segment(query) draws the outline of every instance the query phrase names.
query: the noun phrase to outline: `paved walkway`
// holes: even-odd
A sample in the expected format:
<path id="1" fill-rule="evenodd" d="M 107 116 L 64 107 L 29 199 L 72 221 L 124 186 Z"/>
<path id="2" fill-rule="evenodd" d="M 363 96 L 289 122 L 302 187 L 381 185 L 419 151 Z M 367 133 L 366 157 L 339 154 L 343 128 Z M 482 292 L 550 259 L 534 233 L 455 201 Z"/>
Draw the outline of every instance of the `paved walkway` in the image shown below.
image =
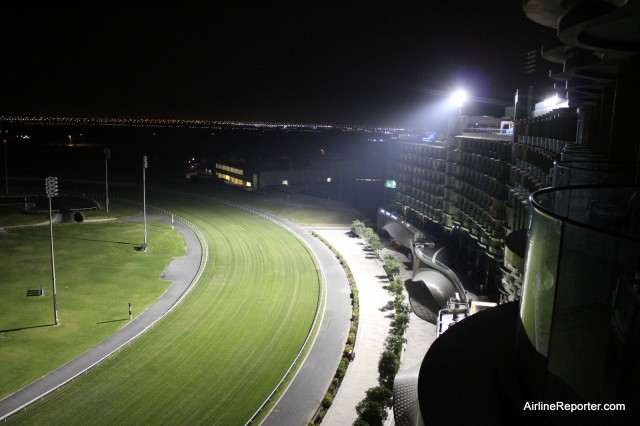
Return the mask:
<path id="1" fill-rule="evenodd" d="M 383 266 L 383 261 L 374 257 L 364 250 L 364 244 L 361 239 L 350 237 L 347 227 L 340 229 L 315 229 L 315 231 L 331 244 L 346 260 L 353 274 L 358 288 L 360 308 L 360 320 L 355 347 L 356 357 L 349 367 L 333 403 L 324 418 L 323 425 L 351 425 L 357 418 L 355 407 L 365 396 L 367 389 L 378 385 L 378 362 L 384 347 L 384 343 L 389 332 L 390 320 L 387 316 L 391 311 L 384 312 L 379 309 L 393 298 L 383 287 L 388 282 Z M 435 326 L 420 319 L 412 313 L 410 324 L 405 336 L 408 343 L 402 360 L 402 369 L 421 364 L 424 355 L 435 338 Z M 402 264 L 409 260 L 401 254 L 384 248 L 380 253 L 381 257 L 388 253 L 393 254 Z M 411 270 L 406 268 L 400 273 L 403 279 L 411 279 Z"/>
<path id="2" fill-rule="evenodd" d="M 80 356 L 18 391 L 0 400 L 0 420 L 35 400 L 59 387 L 98 363 L 139 335 L 165 315 L 177 302 L 190 286 L 199 268 L 202 254 L 201 247 L 197 238 L 190 229 L 180 223 L 176 222 L 175 226 L 185 240 L 187 251 L 186 256 L 172 261 L 165 270 L 164 275 L 167 280 L 173 281 L 173 285 L 162 295 L 158 301 L 105 341 L 88 350 Z M 170 218 L 149 211 L 147 217 L 148 221 L 157 221 L 170 222 Z"/>
<path id="3" fill-rule="evenodd" d="M 354 350 L 356 354 L 354 361 L 350 363 L 346 374 L 330 408 L 324 418 L 323 423 L 329 425 L 350 425 L 358 418 L 355 409 L 358 402 L 364 398 L 366 390 L 379 384 L 377 367 L 380 356 L 384 349 L 384 343 L 389 331 L 390 321 L 389 312 L 380 310 L 391 298 L 390 294 L 382 287 L 388 283 L 382 262 L 369 253 L 364 251 L 364 244 L 362 239 L 349 236 L 349 228 L 333 230 L 319 229 L 315 231 L 331 244 L 343 256 L 352 272 L 358 289 L 360 313 L 358 330 Z"/>
<path id="4" fill-rule="evenodd" d="M 400 368 L 400 372 L 421 364 L 424 357 L 436 337 L 436 326 L 420 318 L 411 310 L 409 326 L 405 333 L 406 344 Z M 406 256 L 398 252 L 389 250 L 385 250 L 382 254 L 390 253 L 394 255 L 401 264 L 411 264 Z M 400 276 L 404 281 L 412 279 L 413 271 L 409 266 L 401 270 Z"/>

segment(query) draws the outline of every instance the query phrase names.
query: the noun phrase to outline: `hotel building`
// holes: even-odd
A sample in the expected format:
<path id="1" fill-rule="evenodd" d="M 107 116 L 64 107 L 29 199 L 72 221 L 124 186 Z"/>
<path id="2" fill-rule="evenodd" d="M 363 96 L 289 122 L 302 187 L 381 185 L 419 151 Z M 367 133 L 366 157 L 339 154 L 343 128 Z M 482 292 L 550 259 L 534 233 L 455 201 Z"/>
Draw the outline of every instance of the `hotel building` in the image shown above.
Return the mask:
<path id="1" fill-rule="evenodd" d="M 460 131 L 439 144 L 401 137 L 390 146 L 394 162 L 391 168 L 387 200 L 377 224 L 401 245 L 410 249 L 414 259 L 414 279 L 436 262 L 421 247 L 430 234 L 447 241 L 457 252 L 451 267 L 460 277 L 460 283 L 438 284 L 424 283 L 423 292 L 430 292 L 436 307 L 461 289 L 509 302 L 468 317 L 441 335 L 430 348 L 418 371 L 401 371 L 396 378 L 395 418 L 397 424 L 445 424 L 461 422 L 476 424 L 629 424 L 640 415 L 640 144 L 634 124 L 640 114 L 640 1 L 588 1 L 524 0 L 523 9 L 528 18 L 541 25 L 557 29 L 558 40 L 541 48 L 542 57 L 550 62 L 558 100 L 544 102 L 531 88 L 517 91 L 511 136 L 497 127 L 495 134 Z M 527 402 L 575 404 L 583 410 L 527 410 Z M 399 391 L 417 381 L 417 402 Z M 624 404 L 625 410 L 604 411 L 604 404 Z M 601 404 L 601 410 L 586 410 L 587 403 Z"/>

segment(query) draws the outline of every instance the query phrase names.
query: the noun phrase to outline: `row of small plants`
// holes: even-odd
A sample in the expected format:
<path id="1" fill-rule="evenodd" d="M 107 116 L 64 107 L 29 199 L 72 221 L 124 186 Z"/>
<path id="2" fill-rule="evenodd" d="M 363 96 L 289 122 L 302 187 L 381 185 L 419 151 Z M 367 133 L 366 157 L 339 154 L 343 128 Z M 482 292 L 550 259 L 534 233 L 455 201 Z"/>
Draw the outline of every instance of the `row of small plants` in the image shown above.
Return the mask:
<path id="1" fill-rule="evenodd" d="M 356 337 L 359 318 L 359 303 L 357 287 L 351 271 L 347 263 L 341 255 L 325 240 L 314 232 L 311 234 L 329 247 L 339 261 L 343 268 L 347 277 L 350 287 L 350 295 L 352 307 L 352 312 L 350 328 L 346 344 L 338 367 L 329 388 L 326 393 L 320 406 L 309 424 L 311 426 L 316 426 L 321 423 L 327 411 L 332 404 L 335 396 L 346 373 L 350 361 L 349 357 L 352 352 Z"/>
<path id="2" fill-rule="evenodd" d="M 404 334 L 408 326 L 410 317 L 410 309 L 404 298 L 404 282 L 398 275 L 401 268 L 400 262 L 391 254 L 386 254 L 384 258 L 384 268 L 390 283 L 385 287 L 393 299 L 382 307 L 382 311 L 394 311 L 388 336 L 385 341 L 385 346 L 378 363 L 378 369 L 379 375 L 378 380 L 379 386 L 370 388 L 366 391 L 365 398 L 357 404 L 356 409 L 358 416 L 353 426 L 372 426 L 383 425 L 388 416 L 388 410 L 393 404 L 393 383 L 400 366 L 404 342 Z M 359 224 L 355 223 L 351 227 L 359 230 Z"/>
<path id="3" fill-rule="evenodd" d="M 350 227 L 351 232 L 364 240 L 369 248 L 375 253 L 376 257 L 379 257 L 379 251 L 384 247 L 378 235 L 372 228 L 368 228 L 362 221 L 358 220 L 354 220 Z"/>
<path id="4" fill-rule="evenodd" d="M 399 369 L 404 341 L 404 334 L 408 326 L 410 309 L 405 302 L 403 293 L 404 285 L 403 280 L 397 276 L 402 268 L 400 263 L 393 255 L 389 254 L 384 257 L 384 268 L 390 283 L 385 287 L 393 298 L 381 309 L 385 311 L 393 311 L 393 318 L 388 335 L 385 341 L 385 348 L 379 360 L 378 367 L 379 375 L 378 379 L 379 385 L 366 390 L 366 397 L 355 406 L 358 417 L 353 424 L 357 426 L 373 425 L 382 425 L 388 416 L 388 409 L 392 407 L 393 401 L 393 382 Z M 351 327 L 339 366 L 320 407 L 309 425 L 316 426 L 320 424 L 324 416 L 331 405 L 349 365 L 349 355 L 352 351 L 355 343 L 359 315 L 358 292 L 353 276 L 346 262 L 339 253 L 317 234 L 312 233 L 331 249 L 343 267 L 348 278 L 351 289 L 352 311 Z M 351 224 L 351 232 L 364 240 L 368 247 L 379 257 L 379 252 L 383 247 L 379 237 L 372 228 L 367 228 L 362 221 L 356 220 Z"/>

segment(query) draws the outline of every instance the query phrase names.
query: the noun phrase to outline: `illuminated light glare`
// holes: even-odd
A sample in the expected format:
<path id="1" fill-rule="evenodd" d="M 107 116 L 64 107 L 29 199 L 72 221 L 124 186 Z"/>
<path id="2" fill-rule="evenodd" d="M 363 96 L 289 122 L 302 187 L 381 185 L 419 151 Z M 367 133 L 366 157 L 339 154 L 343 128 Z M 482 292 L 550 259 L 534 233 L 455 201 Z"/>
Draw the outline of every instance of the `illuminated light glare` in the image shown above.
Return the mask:
<path id="1" fill-rule="evenodd" d="M 543 102 L 543 106 L 547 107 L 556 105 L 560 103 L 560 101 L 557 94 L 554 94 L 554 95 L 550 97 L 545 99 Z"/>
<path id="2" fill-rule="evenodd" d="M 466 102 L 467 98 L 467 95 L 465 91 L 460 89 L 461 90 L 457 90 L 451 95 L 450 99 L 450 103 L 454 106 L 456 107 L 460 107 Z"/>

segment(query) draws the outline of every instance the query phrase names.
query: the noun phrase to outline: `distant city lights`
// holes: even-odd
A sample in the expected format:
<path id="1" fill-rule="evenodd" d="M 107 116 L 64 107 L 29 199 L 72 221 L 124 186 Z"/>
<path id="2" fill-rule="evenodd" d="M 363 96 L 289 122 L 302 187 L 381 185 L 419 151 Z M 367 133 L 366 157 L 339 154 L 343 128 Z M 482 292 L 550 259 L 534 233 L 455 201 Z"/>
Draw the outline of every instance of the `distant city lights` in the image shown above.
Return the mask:
<path id="1" fill-rule="evenodd" d="M 218 129 L 224 127 L 240 127 L 246 130 L 285 130 L 290 131 L 313 132 L 329 130 L 376 132 L 390 134 L 406 130 L 402 128 L 348 124 L 293 123 L 266 122 L 215 120 L 189 119 L 132 118 L 96 117 L 54 117 L 32 116 L 0 116 L 0 123 L 16 123 L 36 125 L 88 125 L 142 127 L 176 127 L 199 128 L 209 128 Z"/>

